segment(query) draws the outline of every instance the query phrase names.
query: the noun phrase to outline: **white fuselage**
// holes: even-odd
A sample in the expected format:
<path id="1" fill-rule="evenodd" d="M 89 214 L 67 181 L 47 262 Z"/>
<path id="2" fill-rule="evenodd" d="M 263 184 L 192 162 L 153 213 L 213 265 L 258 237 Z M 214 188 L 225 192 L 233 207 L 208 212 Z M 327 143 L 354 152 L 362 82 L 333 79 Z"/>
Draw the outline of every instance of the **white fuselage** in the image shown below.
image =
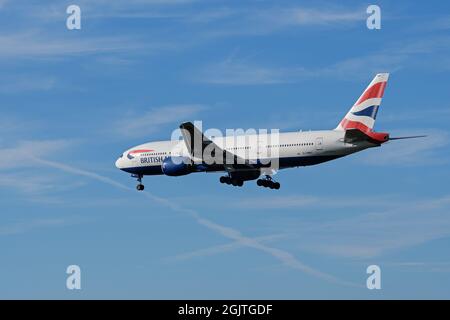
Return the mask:
<path id="1" fill-rule="evenodd" d="M 377 145 L 366 141 L 354 143 L 348 143 L 344 141 L 345 131 L 335 130 L 328 130 L 324 131 L 305 131 L 282 133 L 275 135 L 250 135 L 210 138 L 217 146 L 244 159 L 255 161 L 269 158 L 279 163 L 279 169 L 318 164 L 348 155 Z M 163 141 L 151 142 L 136 146 L 124 152 L 116 162 L 116 166 L 121 170 L 138 175 L 150 175 L 163 174 L 161 167 L 165 157 L 184 157 L 191 158 L 183 139 L 178 141 Z M 219 169 L 203 171 L 222 171 Z M 193 159 L 195 163 L 199 159 Z"/>

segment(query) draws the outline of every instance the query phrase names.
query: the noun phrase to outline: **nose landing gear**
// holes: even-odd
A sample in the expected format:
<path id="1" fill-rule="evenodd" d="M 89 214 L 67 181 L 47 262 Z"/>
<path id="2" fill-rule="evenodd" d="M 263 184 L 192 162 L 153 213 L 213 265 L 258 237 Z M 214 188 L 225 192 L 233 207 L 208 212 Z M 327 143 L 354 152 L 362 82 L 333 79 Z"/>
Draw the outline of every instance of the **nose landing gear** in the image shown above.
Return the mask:
<path id="1" fill-rule="evenodd" d="M 138 184 L 136 187 L 137 190 L 139 191 L 143 191 L 144 189 L 144 185 L 142 184 L 142 180 L 143 176 L 141 175 L 132 175 L 132 177 L 137 178 Z"/>
<path id="2" fill-rule="evenodd" d="M 280 183 L 274 181 L 271 176 L 267 175 L 266 175 L 265 179 L 258 179 L 257 181 L 257 185 L 260 186 L 272 189 L 276 189 L 276 190 L 280 189 L 281 186 Z"/>

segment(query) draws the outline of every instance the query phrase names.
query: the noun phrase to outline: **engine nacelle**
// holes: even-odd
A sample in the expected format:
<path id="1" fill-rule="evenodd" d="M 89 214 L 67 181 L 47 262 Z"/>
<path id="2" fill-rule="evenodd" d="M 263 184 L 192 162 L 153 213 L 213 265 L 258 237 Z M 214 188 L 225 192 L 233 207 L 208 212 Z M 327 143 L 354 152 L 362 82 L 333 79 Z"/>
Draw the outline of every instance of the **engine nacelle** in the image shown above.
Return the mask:
<path id="1" fill-rule="evenodd" d="M 161 166 L 162 170 L 163 173 L 168 176 L 180 176 L 189 174 L 193 171 L 193 167 L 192 162 L 189 158 L 185 157 L 177 156 L 179 157 L 168 157 L 164 159 Z"/>

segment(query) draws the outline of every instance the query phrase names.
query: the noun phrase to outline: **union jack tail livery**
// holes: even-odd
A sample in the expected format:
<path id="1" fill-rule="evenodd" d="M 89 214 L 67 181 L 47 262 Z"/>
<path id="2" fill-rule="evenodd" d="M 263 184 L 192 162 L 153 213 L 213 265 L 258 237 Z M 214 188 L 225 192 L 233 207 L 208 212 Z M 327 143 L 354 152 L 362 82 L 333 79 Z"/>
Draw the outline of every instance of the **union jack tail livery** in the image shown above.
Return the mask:
<path id="1" fill-rule="evenodd" d="M 381 73 L 376 75 L 372 81 L 350 110 L 338 125 L 335 130 L 341 130 L 358 129 L 367 134 L 372 132 L 375 122 L 379 106 L 380 106 L 387 83 L 389 77 L 389 73 Z"/>

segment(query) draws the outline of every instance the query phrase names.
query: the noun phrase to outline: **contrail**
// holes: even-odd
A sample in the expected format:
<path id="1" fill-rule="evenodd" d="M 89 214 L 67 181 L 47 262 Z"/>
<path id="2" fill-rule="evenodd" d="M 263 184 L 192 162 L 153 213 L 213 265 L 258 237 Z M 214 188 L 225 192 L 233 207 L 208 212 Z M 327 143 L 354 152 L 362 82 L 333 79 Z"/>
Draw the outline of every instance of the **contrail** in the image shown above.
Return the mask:
<path id="1" fill-rule="evenodd" d="M 174 256 L 168 257 L 164 260 L 169 261 L 175 261 L 186 260 L 197 257 L 201 257 L 208 256 L 234 250 L 244 246 L 240 243 L 236 241 L 229 243 L 215 246 L 196 250 L 179 254 Z M 281 234 L 273 234 L 275 235 L 263 236 L 255 238 L 258 242 L 265 242 L 270 241 L 281 238 L 286 238 L 286 236 Z"/>
<path id="2" fill-rule="evenodd" d="M 154 195 L 147 191 L 143 191 L 144 195 L 154 201 L 159 203 L 163 206 L 165 206 L 176 212 L 182 213 L 187 215 L 194 219 L 198 224 L 227 238 L 233 240 L 243 246 L 255 249 L 268 254 L 275 258 L 290 268 L 296 269 L 319 278 L 326 280 L 330 282 L 347 286 L 357 287 L 361 287 L 360 285 L 340 279 L 332 275 L 320 271 L 309 266 L 298 260 L 295 256 L 288 252 L 283 250 L 265 245 L 260 242 L 256 239 L 244 236 L 238 230 L 221 225 L 200 216 L 197 211 L 183 207 L 165 198 Z M 69 165 L 34 157 L 32 159 L 36 162 L 46 166 L 70 173 L 90 178 L 110 185 L 123 190 L 134 191 L 134 189 L 118 182 L 110 178 L 82 169 L 77 168 Z"/>

